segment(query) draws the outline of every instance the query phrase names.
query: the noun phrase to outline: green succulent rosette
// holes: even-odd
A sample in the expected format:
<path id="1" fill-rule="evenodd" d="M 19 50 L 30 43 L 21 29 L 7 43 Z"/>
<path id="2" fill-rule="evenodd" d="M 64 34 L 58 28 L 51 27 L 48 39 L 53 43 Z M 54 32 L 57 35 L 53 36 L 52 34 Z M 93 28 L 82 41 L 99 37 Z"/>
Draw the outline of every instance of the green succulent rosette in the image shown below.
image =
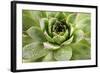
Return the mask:
<path id="1" fill-rule="evenodd" d="M 22 20 L 23 26 L 22 42 L 23 46 L 23 58 L 22 58 L 24 63 L 29 62 L 33 62 L 56 61 L 61 61 L 78 60 L 83 60 L 90 59 L 91 57 L 91 42 L 91 27 L 91 14 L 87 13 L 69 12 L 55 12 L 41 11 L 23 10 L 22 14 L 23 16 L 22 15 L 23 22 Z"/>

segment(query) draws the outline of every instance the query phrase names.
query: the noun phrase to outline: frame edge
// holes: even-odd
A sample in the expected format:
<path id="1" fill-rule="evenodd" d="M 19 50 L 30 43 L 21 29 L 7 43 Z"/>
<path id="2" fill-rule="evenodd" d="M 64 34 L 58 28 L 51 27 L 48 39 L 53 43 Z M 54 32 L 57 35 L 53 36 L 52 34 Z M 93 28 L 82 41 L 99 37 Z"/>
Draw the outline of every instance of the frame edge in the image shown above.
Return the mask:
<path id="1" fill-rule="evenodd" d="M 12 1 L 11 2 L 11 72 L 15 72 L 16 70 L 16 2 Z"/>

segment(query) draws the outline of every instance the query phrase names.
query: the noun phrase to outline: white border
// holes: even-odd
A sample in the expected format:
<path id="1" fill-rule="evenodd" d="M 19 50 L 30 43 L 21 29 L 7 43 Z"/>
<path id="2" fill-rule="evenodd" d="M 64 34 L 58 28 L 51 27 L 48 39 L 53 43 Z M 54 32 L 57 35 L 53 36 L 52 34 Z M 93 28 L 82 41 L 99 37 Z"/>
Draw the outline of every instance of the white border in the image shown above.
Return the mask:
<path id="1" fill-rule="evenodd" d="M 67 7 L 60 6 L 62 7 L 58 6 L 50 6 L 40 5 L 36 5 L 32 4 L 34 5 L 22 4 L 17 4 L 17 23 L 16 21 L 17 25 L 16 23 L 17 27 L 17 49 L 16 47 L 17 51 L 16 49 L 17 55 L 16 54 L 17 58 L 17 62 L 16 60 L 17 64 L 17 70 L 27 69 L 31 69 L 46 68 L 59 67 L 63 67 L 78 66 L 93 65 L 95 65 L 96 62 L 95 61 L 96 57 L 95 59 L 96 52 L 96 48 L 94 47 L 96 47 L 95 40 L 96 40 L 95 35 L 96 30 L 95 32 L 96 25 L 95 27 L 96 24 L 94 23 L 96 23 L 95 18 L 96 20 L 95 15 L 96 15 L 95 11 L 96 13 L 95 9 L 89 8 L 73 7 L 69 7 L 65 6 Z M 39 10 L 54 11 L 63 11 L 78 12 L 84 12 L 91 13 L 91 33 L 92 31 L 91 36 L 91 60 L 81 60 L 73 61 L 69 61 L 63 62 L 65 61 L 60 62 L 62 61 L 58 62 L 49 62 L 33 63 L 22 63 L 22 9 L 35 10 Z"/>

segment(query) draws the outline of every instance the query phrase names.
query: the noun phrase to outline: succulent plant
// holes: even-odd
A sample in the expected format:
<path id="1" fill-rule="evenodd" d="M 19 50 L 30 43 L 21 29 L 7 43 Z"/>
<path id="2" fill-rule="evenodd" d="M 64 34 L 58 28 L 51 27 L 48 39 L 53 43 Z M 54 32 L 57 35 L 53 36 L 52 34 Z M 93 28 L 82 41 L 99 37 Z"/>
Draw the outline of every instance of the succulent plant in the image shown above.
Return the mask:
<path id="1" fill-rule="evenodd" d="M 23 16 L 22 15 L 23 22 L 22 20 L 23 28 L 22 36 L 23 52 L 23 62 L 36 62 L 53 61 L 61 61 L 78 60 L 83 60 L 90 59 L 91 57 L 91 53 L 90 55 L 91 49 L 90 51 L 91 45 L 91 26 L 91 14 L 87 13 L 71 12 L 62 12 L 44 11 L 37 11 L 27 10 L 23 10 L 22 14 Z"/>

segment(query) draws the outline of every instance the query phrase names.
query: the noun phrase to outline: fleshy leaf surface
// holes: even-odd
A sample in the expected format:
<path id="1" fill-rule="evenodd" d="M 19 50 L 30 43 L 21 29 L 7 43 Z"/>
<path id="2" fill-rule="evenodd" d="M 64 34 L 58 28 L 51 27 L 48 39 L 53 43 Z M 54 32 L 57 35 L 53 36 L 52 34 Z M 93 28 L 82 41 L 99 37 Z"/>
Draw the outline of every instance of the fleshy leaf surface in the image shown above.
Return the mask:
<path id="1" fill-rule="evenodd" d="M 31 26 L 40 27 L 38 18 L 37 18 L 35 14 L 33 14 L 33 11 L 31 11 L 23 10 L 22 18 L 23 28 L 24 32 L 25 31 L 31 27 Z M 34 13 L 35 13 L 35 12 L 34 11 Z M 35 16 L 34 17 L 34 15 L 35 15 Z"/>
<path id="2" fill-rule="evenodd" d="M 59 49 L 54 52 L 54 58 L 58 61 L 66 61 L 71 59 L 72 55 L 72 48 L 69 46 L 62 46 L 64 47 L 60 47 Z"/>
<path id="3" fill-rule="evenodd" d="M 58 48 L 61 46 L 47 42 L 44 42 L 43 44 L 45 49 L 52 50 L 60 49 Z"/>
<path id="4" fill-rule="evenodd" d="M 46 49 L 43 49 L 43 44 L 41 43 L 35 43 L 37 42 L 33 43 L 27 45 L 23 47 L 23 59 L 27 60 L 28 59 L 30 61 L 34 61 L 46 55 L 48 52 Z"/>
<path id="5" fill-rule="evenodd" d="M 45 36 L 42 30 L 37 27 L 32 27 L 27 30 L 27 34 L 35 41 L 41 42 L 45 42 L 46 40 Z"/>
<path id="6" fill-rule="evenodd" d="M 78 13 L 76 19 L 75 23 L 77 28 L 82 29 L 86 34 L 86 32 L 90 32 L 91 30 L 91 18 L 90 14 L 86 13 L 81 14 L 83 13 Z"/>
<path id="7" fill-rule="evenodd" d="M 44 57 L 42 61 L 46 62 L 50 61 L 48 62 L 53 61 L 54 61 L 53 55 L 53 51 L 49 51 L 47 55 Z"/>
<path id="8" fill-rule="evenodd" d="M 23 34 L 22 37 L 22 42 L 23 44 L 22 45 L 24 46 L 28 44 L 33 42 L 32 38 L 30 36 Z"/>
<path id="9" fill-rule="evenodd" d="M 71 59 L 74 60 L 81 60 L 90 59 L 91 57 L 91 53 L 90 55 L 91 51 L 90 46 L 91 46 L 89 42 L 87 40 L 83 39 L 78 42 L 74 44 L 73 43 L 72 50 L 73 50 L 73 54 Z"/>

